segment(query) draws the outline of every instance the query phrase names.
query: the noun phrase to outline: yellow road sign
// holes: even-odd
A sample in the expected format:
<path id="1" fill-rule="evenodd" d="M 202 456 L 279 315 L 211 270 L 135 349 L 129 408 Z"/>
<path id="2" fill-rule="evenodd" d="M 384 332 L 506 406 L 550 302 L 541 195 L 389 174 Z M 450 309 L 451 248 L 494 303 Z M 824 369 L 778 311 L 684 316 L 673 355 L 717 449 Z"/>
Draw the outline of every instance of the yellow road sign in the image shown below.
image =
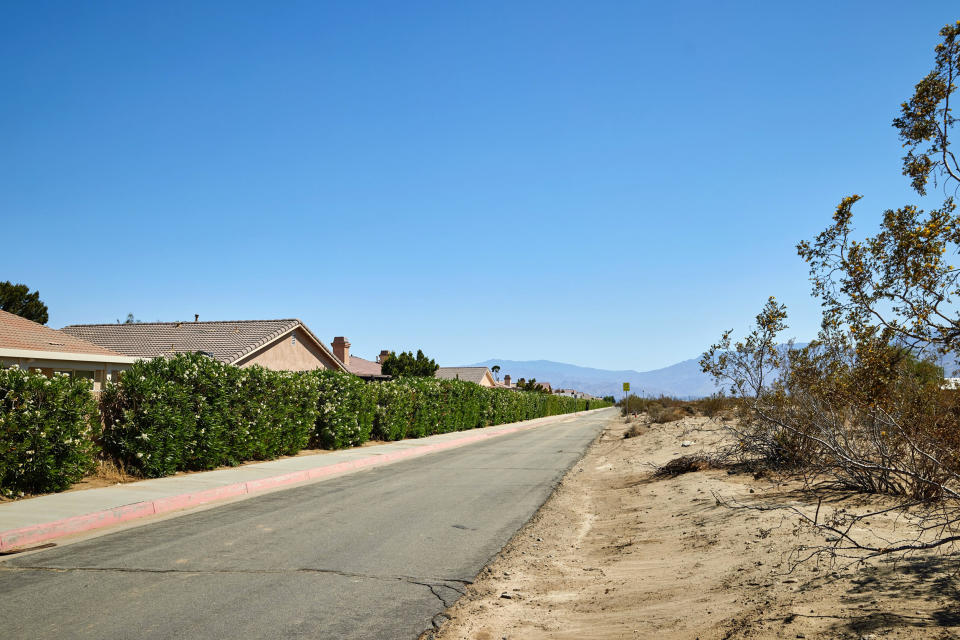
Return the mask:
<path id="1" fill-rule="evenodd" d="M 624 382 L 623 385 L 623 391 L 629 391 L 630 389 L 630 383 L 628 382 Z"/>

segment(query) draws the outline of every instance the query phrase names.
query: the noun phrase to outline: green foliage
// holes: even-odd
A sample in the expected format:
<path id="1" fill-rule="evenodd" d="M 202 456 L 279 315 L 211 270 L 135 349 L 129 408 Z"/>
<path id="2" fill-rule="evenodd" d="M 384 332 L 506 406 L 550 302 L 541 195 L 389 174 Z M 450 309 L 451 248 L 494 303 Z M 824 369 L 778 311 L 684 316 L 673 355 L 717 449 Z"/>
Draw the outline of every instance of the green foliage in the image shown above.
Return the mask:
<path id="1" fill-rule="evenodd" d="M 935 48 L 935 68 L 916 85 L 914 94 L 908 101 L 901 104 L 901 116 L 895 119 L 893 123 L 907 152 L 903 159 L 903 174 L 911 179 L 912 186 L 920 195 L 925 195 L 928 182 L 940 175 L 960 181 L 960 166 L 950 149 L 949 132 L 955 121 L 948 101 L 957 88 L 955 82 L 960 71 L 960 21 L 942 27 L 939 34 L 943 40 Z"/>
<path id="2" fill-rule="evenodd" d="M 58 375 L 52 378 L 14 368 L 0 371 L 0 495 L 19 495 L 63 490 L 82 478 L 93 466 L 97 433 L 99 422 L 89 380 Z"/>
<path id="3" fill-rule="evenodd" d="M 40 300 L 38 291 L 30 292 L 28 286 L 24 284 L 14 284 L 9 281 L 0 282 L 0 310 L 15 314 L 41 324 L 45 324 L 48 320 L 48 307 Z"/>
<path id="4" fill-rule="evenodd" d="M 407 437 L 407 430 L 414 413 L 415 391 L 401 380 L 387 382 L 377 383 L 370 383 L 376 388 L 377 400 L 373 437 L 379 440 L 388 441 L 400 440 Z"/>
<path id="5" fill-rule="evenodd" d="M 223 465 L 235 465 L 249 459 L 268 459 L 296 453 L 307 445 L 317 420 L 318 379 L 313 374 L 272 371 L 259 367 L 239 368 L 226 365 L 201 354 L 180 354 L 172 358 L 136 362 L 130 370 L 122 373 L 117 384 L 108 384 L 101 401 L 105 427 L 102 439 L 104 448 L 108 453 L 146 477 L 159 477 L 183 470 L 211 469 Z"/>
<path id="6" fill-rule="evenodd" d="M 392 351 L 383 361 L 381 367 L 382 374 L 394 377 L 433 377 L 439 367 L 434 360 L 426 357 L 422 350 L 418 350 L 415 358 L 412 352 L 403 352 L 398 355 Z"/>
<path id="7" fill-rule="evenodd" d="M 312 438 L 313 445 L 328 449 L 336 449 L 360 445 L 370 439 L 377 410 L 377 385 L 368 384 L 356 376 L 347 373 L 325 370 L 318 370 L 312 373 L 318 379 L 319 398 L 316 425 Z"/>
<path id="8" fill-rule="evenodd" d="M 537 383 L 536 379 L 532 377 L 529 381 L 521 379 L 517 385 L 519 389 L 526 391 L 542 393 L 549 393 L 545 387 L 541 384 Z"/>
<path id="9" fill-rule="evenodd" d="M 91 466 L 96 434 L 105 452 L 126 467 L 146 477 L 160 477 L 184 470 L 201 470 L 294 454 L 310 444 L 330 449 L 362 445 L 372 436 L 384 440 L 418 437 L 604 406 L 570 398 L 486 388 L 464 381 L 416 377 L 369 383 L 347 373 L 328 371 L 294 373 L 268 370 L 261 367 L 236 368 L 200 354 L 180 354 L 174 357 L 137 362 L 101 393 L 104 433 L 94 434 L 90 416 L 97 415 L 87 381 L 62 377 L 48 378 L 15 370 L 0 372 L 0 393 L 4 393 L 0 426 L 0 492 L 61 490 L 82 477 Z"/>

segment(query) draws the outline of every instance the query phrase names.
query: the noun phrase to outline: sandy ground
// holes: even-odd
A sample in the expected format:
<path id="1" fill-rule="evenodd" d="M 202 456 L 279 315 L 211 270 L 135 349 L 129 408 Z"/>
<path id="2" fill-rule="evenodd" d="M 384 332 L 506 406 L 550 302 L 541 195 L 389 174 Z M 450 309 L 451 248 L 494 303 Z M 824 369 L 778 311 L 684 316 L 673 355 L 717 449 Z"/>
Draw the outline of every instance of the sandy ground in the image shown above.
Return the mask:
<path id="1" fill-rule="evenodd" d="M 817 542 L 814 532 L 796 529 L 797 517 L 719 505 L 715 495 L 749 504 L 776 502 L 807 506 L 796 484 L 718 468 L 667 478 L 654 478 L 653 468 L 686 453 L 712 450 L 725 435 L 719 422 L 695 417 L 668 424 L 645 426 L 638 437 L 623 439 L 627 424 L 618 416 L 572 470 L 547 503 L 488 566 L 449 611 L 436 639 L 637 638 L 685 639 L 744 638 L 960 638 L 960 561 L 933 555 L 898 560 L 875 560 L 864 566 L 809 561 L 797 566 L 789 558 L 799 542 Z M 835 505 L 864 506 L 864 497 L 841 496 Z M 893 522 L 873 522 L 881 529 L 894 526 Z"/>

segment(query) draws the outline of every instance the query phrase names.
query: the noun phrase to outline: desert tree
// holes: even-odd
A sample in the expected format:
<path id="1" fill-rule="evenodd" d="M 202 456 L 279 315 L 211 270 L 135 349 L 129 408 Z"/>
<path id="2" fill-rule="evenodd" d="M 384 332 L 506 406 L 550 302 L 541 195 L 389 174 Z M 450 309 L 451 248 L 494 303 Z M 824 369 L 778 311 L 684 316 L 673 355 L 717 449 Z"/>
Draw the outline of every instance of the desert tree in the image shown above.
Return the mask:
<path id="1" fill-rule="evenodd" d="M 734 343 L 728 331 L 704 354 L 700 365 L 737 398 L 738 414 L 730 456 L 801 475 L 814 495 L 825 486 L 894 496 L 894 503 L 882 508 L 912 525 L 904 536 L 888 540 L 870 539 L 868 522 L 882 512 L 860 513 L 841 511 L 821 516 L 820 504 L 810 513 L 793 506 L 773 505 L 768 508 L 789 509 L 805 524 L 826 535 L 831 544 L 812 546 L 811 556 L 825 553 L 834 557 L 864 557 L 937 548 L 960 542 L 960 399 L 957 392 L 942 388 L 942 370 L 930 361 L 933 354 L 960 352 L 960 311 L 955 304 L 960 293 L 960 271 L 950 262 L 960 249 L 960 221 L 952 196 L 947 194 L 942 205 L 927 211 L 911 204 L 884 213 L 878 233 L 856 241 L 853 210 L 861 195 L 842 198 L 828 227 L 811 241 L 800 242 L 796 250 L 809 267 L 813 294 L 822 301 L 823 317 L 819 336 L 801 349 L 778 341 L 786 327 L 786 309 L 771 298 L 756 319 L 754 330 L 743 340 Z M 902 169 L 919 195 L 925 196 L 929 184 L 960 184 L 960 168 L 949 146 L 954 119 L 950 103 L 960 62 L 960 21 L 941 30 L 933 70 L 916 85 L 913 97 L 901 105 L 901 114 L 893 122 L 907 151 Z"/>

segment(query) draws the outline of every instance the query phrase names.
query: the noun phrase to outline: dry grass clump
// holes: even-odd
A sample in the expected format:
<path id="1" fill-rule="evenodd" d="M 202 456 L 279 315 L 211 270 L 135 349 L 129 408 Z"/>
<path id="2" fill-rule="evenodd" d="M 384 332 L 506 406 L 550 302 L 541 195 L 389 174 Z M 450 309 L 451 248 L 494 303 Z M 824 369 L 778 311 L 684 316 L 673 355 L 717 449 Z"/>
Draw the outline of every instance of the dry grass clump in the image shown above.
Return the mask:
<path id="1" fill-rule="evenodd" d="M 100 459 L 96 461 L 96 465 L 89 477 L 91 477 L 106 483 L 116 484 L 117 483 L 124 483 L 139 479 L 139 476 L 130 473 L 126 471 L 122 464 L 110 459 Z"/>
<path id="2" fill-rule="evenodd" d="M 639 436 L 643 434 L 643 425 L 638 423 L 636 424 L 632 424 L 629 429 L 624 432 L 623 437 L 625 439 L 631 438 Z"/>
<path id="3" fill-rule="evenodd" d="M 654 474 L 657 477 L 673 477 L 687 473 L 701 471 L 717 468 L 720 466 L 706 456 L 698 454 L 682 456 L 674 459 L 662 466 L 658 467 Z"/>

